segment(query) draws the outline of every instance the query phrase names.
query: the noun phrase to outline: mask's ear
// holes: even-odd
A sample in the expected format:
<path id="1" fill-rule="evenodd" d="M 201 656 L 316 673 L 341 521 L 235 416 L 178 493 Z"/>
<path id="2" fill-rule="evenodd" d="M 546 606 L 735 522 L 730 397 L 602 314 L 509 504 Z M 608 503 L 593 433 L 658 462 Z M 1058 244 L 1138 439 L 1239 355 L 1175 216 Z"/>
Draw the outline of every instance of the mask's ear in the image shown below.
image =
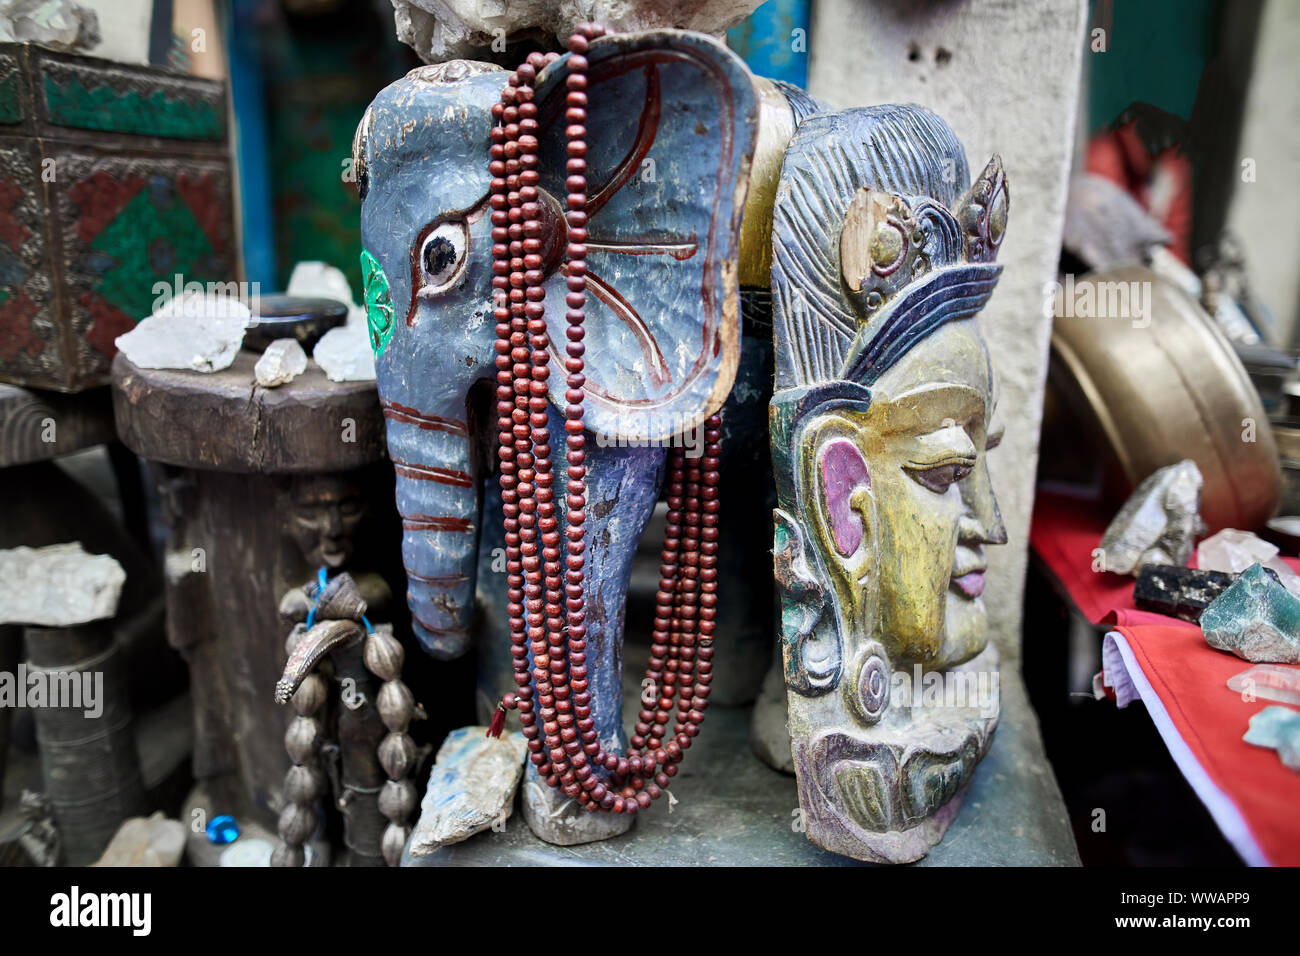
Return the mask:
<path id="1" fill-rule="evenodd" d="M 598 434 L 657 440 L 687 430 L 720 408 L 732 385 L 739 356 L 740 326 L 736 265 L 740 220 L 757 126 L 757 99 L 749 71 L 734 53 L 706 36 L 674 30 L 610 36 L 593 42 L 588 53 L 586 153 L 588 187 L 586 345 L 587 426 Z M 538 76 L 541 187 L 563 205 L 566 197 L 566 55 Z M 554 358 L 564 362 L 566 277 L 561 269 L 546 282 L 547 316 Z M 551 400 L 562 409 L 566 404 L 564 374 L 550 377 Z"/>
<path id="2" fill-rule="evenodd" d="M 815 519 L 814 531 L 819 539 L 825 560 L 835 566 L 827 568 L 837 585 L 853 590 L 862 587 L 871 572 L 874 556 L 872 532 L 874 507 L 870 476 L 865 458 L 859 446 L 859 427 L 848 418 L 835 414 L 813 423 L 803 434 L 807 456 L 804 462 L 802 495 L 809 512 Z"/>

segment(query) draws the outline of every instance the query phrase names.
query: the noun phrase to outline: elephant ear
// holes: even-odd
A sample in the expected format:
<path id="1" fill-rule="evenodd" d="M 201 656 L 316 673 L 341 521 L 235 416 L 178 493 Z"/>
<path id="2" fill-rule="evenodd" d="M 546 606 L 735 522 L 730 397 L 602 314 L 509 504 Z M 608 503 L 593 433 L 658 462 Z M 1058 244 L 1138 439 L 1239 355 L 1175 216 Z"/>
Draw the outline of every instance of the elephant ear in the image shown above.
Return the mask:
<path id="1" fill-rule="evenodd" d="M 757 127 L 757 99 L 751 76 L 738 56 L 707 36 L 674 30 L 609 36 L 593 42 L 588 53 L 587 160 L 588 200 L 586 348 L 586 426 L 598 435 L 656 441 L 690 429 L 722 407 L 734 380 L 741 343 L 736 260 L 741 218 Z M 546 69 L 538 79 L 541 186 L 563 204 L 567 158 L 565 136 L 566 55 Z M 565 342 L 565 276 L 562 267 L 546 283 L 547 318 L 554 359 L 563 366 Z M 550 377 L 551 400 L 560 408 L 565 407 L 565 375 Z"/>

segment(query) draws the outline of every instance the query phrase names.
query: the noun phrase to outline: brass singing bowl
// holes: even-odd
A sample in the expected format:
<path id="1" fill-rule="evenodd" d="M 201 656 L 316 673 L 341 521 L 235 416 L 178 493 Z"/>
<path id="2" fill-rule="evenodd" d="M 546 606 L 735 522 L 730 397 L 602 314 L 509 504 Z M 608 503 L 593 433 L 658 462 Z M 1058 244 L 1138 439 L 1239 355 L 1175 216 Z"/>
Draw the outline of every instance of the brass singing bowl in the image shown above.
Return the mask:
<path id="1" fill-rule="evenodd" d="M 1275 439 L 1257 392 L 1232 347 L 1199 303 L 1171 282 L 1144 268 L 1127 267 L 1089 274 L 1076 280 L 1076 306 L 1084 283 L 1094 283 L 1094 303 L 1115 304 L 1106 290 L 1121 288 L 1100 283 L 1122 283 L 1146 296 L 1145 315 L 1109 315 L 1106 308 L 1096 307 L 1092 316 L 1068 315 L 1058 306 L 1051 338 L 1050 384 L 1074 421 L 1091 434 L 1105 470 L 1125 486 L 1125 494 L 1156 469 L 1191 457 L 1197 464 L 1204 479 L 1201 514 L 1211 533 L 1222 528 L 1257 529 L 1274 513 L 1279 499 L 1281 480 Z"/>

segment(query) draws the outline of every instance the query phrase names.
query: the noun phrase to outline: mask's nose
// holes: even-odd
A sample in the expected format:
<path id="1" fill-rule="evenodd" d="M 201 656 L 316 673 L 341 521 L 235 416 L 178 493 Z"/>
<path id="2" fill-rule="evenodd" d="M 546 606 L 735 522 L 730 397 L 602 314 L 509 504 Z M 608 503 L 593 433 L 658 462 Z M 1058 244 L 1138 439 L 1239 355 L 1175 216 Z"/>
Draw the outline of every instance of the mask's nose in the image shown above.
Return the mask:
<path id="1" fill-rule="evenodd" d="M 966 544 L 1005 544 L 1009 539 L 989 477 L 986 461 L 982 461 L 961 484 L 961 494 L 965 510 L 959 524 L 959 542 Z"/>

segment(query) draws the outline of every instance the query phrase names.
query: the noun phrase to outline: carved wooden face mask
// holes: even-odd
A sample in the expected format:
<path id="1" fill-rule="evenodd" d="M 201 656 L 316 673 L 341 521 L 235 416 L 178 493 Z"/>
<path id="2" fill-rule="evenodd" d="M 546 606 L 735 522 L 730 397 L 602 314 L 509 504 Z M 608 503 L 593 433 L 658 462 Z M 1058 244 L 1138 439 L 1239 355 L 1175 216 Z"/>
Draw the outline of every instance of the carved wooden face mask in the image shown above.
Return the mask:
<path id="1" fill-rule="evenodd" d="M 922 856 L 956 811 L 947 804 L 968 782 L 996 722 L 996 705 L 972 696 L 930 708 L 899 679 L 981 671 L 997 679 L 982 599 L 986 546 L 1006 539 L 988 477 L 986 455 L 997 440 L 993 373 L 974 317 L 992 293 L 1000 268 L 992 262 L 1006 228 L 1007 192 L 1001 163 L 995 156 L 972 188 L 959 193 L 967 178 L 964 152 L 941 120 L 918 107 L 884 107 L 817 116 L 802 124 L 787 153 L 778 194 L 773 281 L 778 387 L 772 403 L 772 436 L 779 500 L 775 549 L 793 751 L 810 838 L 831 850 L 866 859 L 901 862 Z"/>

